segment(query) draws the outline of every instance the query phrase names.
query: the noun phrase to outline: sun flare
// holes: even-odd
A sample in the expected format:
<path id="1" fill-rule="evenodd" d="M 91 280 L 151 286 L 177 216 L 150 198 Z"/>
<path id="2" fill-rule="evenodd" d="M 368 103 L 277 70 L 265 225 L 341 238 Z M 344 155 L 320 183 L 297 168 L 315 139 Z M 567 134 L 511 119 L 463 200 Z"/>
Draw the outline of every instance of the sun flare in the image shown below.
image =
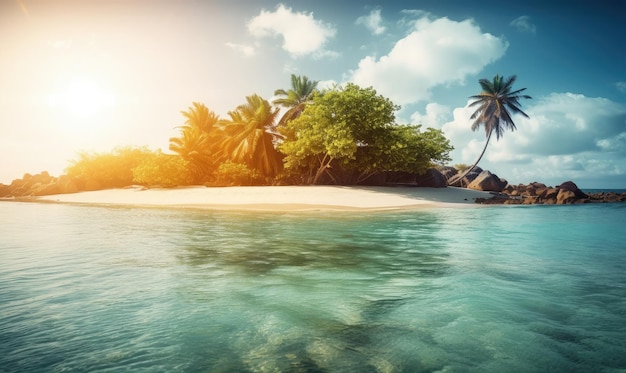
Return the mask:
<path id="1" fill-rule="evenodd" d="M 54 108 L 60 108 L 72 115 L 78 117 L 87 117 L 96 114 L 107 107 L 111 107 L 115 102 L 114 97 L 105 86 L 95 79 L 87 77 L 78 76 L 73 77 L 63 84 L 59 90 L 48 97 L 48 104 Z"/>

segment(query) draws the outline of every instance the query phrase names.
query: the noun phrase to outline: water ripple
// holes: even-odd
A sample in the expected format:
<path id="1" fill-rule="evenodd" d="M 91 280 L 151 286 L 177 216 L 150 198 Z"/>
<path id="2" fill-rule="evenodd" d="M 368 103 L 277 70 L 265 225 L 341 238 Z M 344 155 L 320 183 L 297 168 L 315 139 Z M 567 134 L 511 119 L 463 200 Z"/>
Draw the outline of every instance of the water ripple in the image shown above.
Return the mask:
<path id="1" fill-rule="evenodd" d="M 626 368 L 626 321 L 625 234 L 619 225 L 622 210 L 590 208 L 449 209 L 365 215 L 340 212 L 331 216 L 311 214 L 261 214 L 23 204 L 0 204 L 0 349 L 0 371 L 14 372 L 119 371 L 161 372 L 182 371 L 396 372 L 445 371 L 490 372 L 513 371 L 615 371 Z"/>

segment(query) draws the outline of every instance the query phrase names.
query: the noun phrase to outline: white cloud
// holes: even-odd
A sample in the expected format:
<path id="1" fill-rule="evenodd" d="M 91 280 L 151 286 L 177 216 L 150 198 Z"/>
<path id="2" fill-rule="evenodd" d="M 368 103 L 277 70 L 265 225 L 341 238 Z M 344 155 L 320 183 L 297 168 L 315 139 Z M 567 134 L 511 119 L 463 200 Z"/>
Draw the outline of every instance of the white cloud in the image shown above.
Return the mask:
<path id="1" fill-rule="evenodd" d="M 322 91 L 334 88 L 335 86 L 339 84 L 339 83 L 334 80 L 322 80 L 324 81 L 319 81 L 317 85 L 317 89 Z"/>
<path id="2" fill-rule="evenodd" d="M 510 26 L 514 27 L 520 32 L 530 33 L 535 34 L 536 32 L 536 26 L 530 22 L 530 17 L 526 16 L 521 16 L 511 21 Z"/>
<path id="3" fill-rule="evenodd" d="M 274 12 L 262 10 L 260 14 L 249 21 L 248 26 L 248 30 L 255 38 L 262 38 L 270 36 L 281 36 L 283 40 L 282 48 L 288 52 L 294 57 L 298 57 L 322 51 L 327 40 L 335 35 L 336 31 L 333 27 L 315 19 L 312 13 L 308 14 L 301 12 L 293 12 L 292 9 L 280 4 Z"/>
<path id="4" fill-rule="evenodd" d="M 415 22 L 414 30 L 404 38 L 398 41 L 388 54 L 378 59 L 372 56 L 365 57 L 360 61 L 357 69 L 352 72 L 351 80 L 362 86 L 375 86 L 378 92 L 400 105 L 429 99 L 431 88 L 440 85 L 458 83 L 464 83 L 467 76 L 478 73 L 488 64 L 503 56 L 508 46 L 506 41 L 487 33 L 482 33 L 478 25 L 472 19 L 459 22 L 443 18 L 432 20 L 424 15 Z"/>
<path id="5" fill-rule="evenodd" d="M 527 183 L 531 181 L 540 181 L 554 184 L 569 180 L 600 179 L 605 176 L 624 175 L 626 160 L 626 106 L 604 98 L 595 98 L 573 93 L 553 93 L 534 102 L 526 101 L 527 106 L 524 110 L 531 118 L 526 118 L 519 116 L 513 117 L 518 131 L 505 133 L 500 140 L 492 138 L 484 157 L 479 165 L 512 181 Z M 455 148 L 452 154 L 455 163 L 473 163 L 479 155 L 485 145 L 485 131 L 481 129 L 475 133 L 471 131 L 471 115 L 474 110 L 467 107 L 453 109 L 453 120 L 444 124 L 442 129 Z"/>
<path id="6" fill-rule="evenodd" d="M 224 44 L 231 49 L 237 52 L 242 54 L 247 57 L 251 57 L 255 55 L 255 49 L 253 46 L 249 45 L 237 44 L 228 42 Z"/>
<path id="7" fill-rule="evenodd" d="M 372 34 L 376 35 L 380 35 L 384 33 L 386 29 L 382 24 L 381 8 L 378 8 L 371 11 L 369 15 L 365 16 L 362 16 L 357 19 L 356 24 L 361 24 L 368 28 Z"/>
<path id="8" fill-rule="evenodd" d="M 616 88 L 621 92 L 624 93 L 626 93 L 626 82 L 622 81 L 615 83 Z"/>
<path id="9" fill-rule="evenodd" d="M 451 109 L 447 106 L 436 103 L 430 103 L 426 105 L 426 114 L 422 115 L 422 114 L 418 112 L 414 112 L 411 116 L 411 124 L 421 124 L 425 127 L 441 128 L 441 125 L 452 119 L 452 113 Z"/>
<path id="10" fill-rule="evenodd" d="M 617 152 L 622 153 L 626 155 L 626 132 L 622 132 L 615 137 L 609 138 L 605 138 L 598 140 L 596 144 L 602 151 L 611 152 Z"/>

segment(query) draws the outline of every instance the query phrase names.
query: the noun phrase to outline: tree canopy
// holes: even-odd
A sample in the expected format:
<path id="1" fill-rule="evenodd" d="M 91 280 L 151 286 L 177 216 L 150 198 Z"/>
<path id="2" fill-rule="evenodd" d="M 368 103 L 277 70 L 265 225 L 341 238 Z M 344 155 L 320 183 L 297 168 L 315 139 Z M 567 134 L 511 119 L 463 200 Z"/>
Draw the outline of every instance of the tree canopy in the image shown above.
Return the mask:
<path id="1" fill-rule="evenodd" d="M 332 182 L 340 184 L 361 182 L 376 172 L 389 171 L 404 171 L 415 172 L 423 170 L 432 162 L 448 160 L 448 153 L 452 148 L 440 131 L 432 129 L 422 133 L 419 126 L 397 126 L 395 122 L 395 112 L 400 109 L 388 99 L 380 95 L 372 88 L 362 88 L 349 82 L 345 86 L 315 94 L 311 104 L 306 107 L 299 117 L 287 123 L 284 130 L 288 135 L 278 148 L 285 154 L 285 167 L 288 172 L 302 176 L 302 183 L 318 183 L 323 175 L 330 178 Z"/>
<path id="2" fill-rule="evenodd" d="M 492 81 L 483 78 L 478 81 L 482 89 L 481 93 L 470 97 L 473 101 L 468 107 L 478 107 L 470 118 L 474 120 L 471 127 L 472 131 L 476 131 L 480 126 L 484 126 L 486 137 L 486 142 L 484 147 L 476 162 L 465 171 L 459 178 L 459 180 L 476 167 L 482 158 L 486 150 L 493 133 L 496 133 L 496 139 L 502 137 L 506 129 L 515 130 L 516 126 L 512 119 L 512 114 L 519 114 L 527 118 L 528 116 L 521 108 L 520 99 L 531 99 L 531 96 L 520 94 L 527 89 L 524 88 L 513 91 L 513 85 L 516 80 L 515 74 L 505 79 L 499 75 L 495 75 Z"/>
<path id="3" fill-rule="evenodd" d="M 182 115 L 185 123 L 177 127 L 179 136 L 169 138 L 169 148 L 172 154 L 151 151 L 145 148 L 118 148 L 111 153 L 84 153 L 67 169 L 68 175 L 77 178 L 82 189 L 125 186 L 133 183 L 168 186 L 194 184 L 219 185 L 245 185 L 287 183 L 308 184 L 315 183 L 358 184 L 373 175 L 388 172 L 399 172 L 421 173 L 434 164 L 448 161 L 452 147 L 441 131 L 430 128 L 423 130 L 420 125 L 399 125 L 395 123 L 395 112 L 400 108 L 371 88 L 363 88 L 351 83 L 322 91 L 316 89 L 316 81 L 292 75 L 292 90 L 279 89 L 274 104 L 286 107 L 287 113 L 279 120 L 280 109 L 256 94 L 246 97 L 246 101 L 228 113 L 228 118 L 222 119 L 202 103 L 194 102 Z"/>

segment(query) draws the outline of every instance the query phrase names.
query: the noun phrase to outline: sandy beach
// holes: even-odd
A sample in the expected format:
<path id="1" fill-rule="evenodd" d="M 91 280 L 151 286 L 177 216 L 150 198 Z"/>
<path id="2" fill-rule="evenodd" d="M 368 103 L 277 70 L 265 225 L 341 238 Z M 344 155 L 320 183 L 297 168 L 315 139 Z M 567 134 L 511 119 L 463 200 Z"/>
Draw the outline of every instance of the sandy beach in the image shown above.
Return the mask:
<path id="1" fill-rule="evenodd" d="M 313 186 L 269 186 L 247 187 L 203 187 L 199 186 L 167 189 L 134 187 L 38 197 L 35 201 L 77 204 L 191 208 L 215 210 L 297 211 L 372 210 L 409 209 L 429 207 L 475 206 L 475 198 L 490 197 L 490 193 L 460 188 L 373 187 Z"/>

